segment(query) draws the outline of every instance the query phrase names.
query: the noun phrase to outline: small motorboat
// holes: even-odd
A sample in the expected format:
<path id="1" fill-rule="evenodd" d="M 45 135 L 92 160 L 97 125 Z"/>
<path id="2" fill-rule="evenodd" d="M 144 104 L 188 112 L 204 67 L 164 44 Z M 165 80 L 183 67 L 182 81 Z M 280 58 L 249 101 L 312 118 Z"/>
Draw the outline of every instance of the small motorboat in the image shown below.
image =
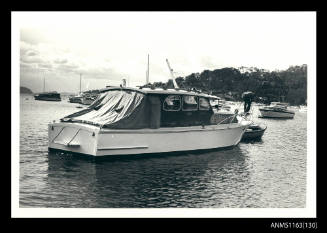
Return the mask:
<path id="1" fill-rule="evenodd" d="M 80 94 L 79 94 L 75 96 L 70 96 L 69 98 L 69 102 L 72 103 L 82 103 L 82 98 L 84 97 Z"/>
<path id="2" fill-rule="evenodd" d="M 267 127 L 266 125 L 260 125 L 252 123 L 247 129 L 246 128 L 244 135 L 243 133 L 242 140 L 240 141 L 255 140 L 260 140 L 263 135 Z"/>
<path id="3" fill-rule="evenodd" d="M 261 118 L 294 118 L 295 112 L 292 110 L 287 109 L 288 105 L 288 103 L 274 102 L 272 102 L 270 106 L 259 108 L 260 114 L 261 112 Z"/>

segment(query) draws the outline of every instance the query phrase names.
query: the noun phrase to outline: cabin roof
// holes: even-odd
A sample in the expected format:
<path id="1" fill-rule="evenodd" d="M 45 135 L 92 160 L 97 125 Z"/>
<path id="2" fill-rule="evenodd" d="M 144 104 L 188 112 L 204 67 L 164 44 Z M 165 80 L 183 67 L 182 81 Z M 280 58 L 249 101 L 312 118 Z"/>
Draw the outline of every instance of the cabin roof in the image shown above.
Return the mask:
<path id="1" fill-rule="evenodd" d="M 114 90 L 125 90 L 139 92 L 145 94 L 158 94 L 158 95 L 162 94 L 166 95 L 167 94 L 186 95 L 190 95 L 204 97 L 212 99 L 221 99 L 218 97 L 213 95 L 209 95 L 204 93 L 191 91 L 188 91 L 180 89 L 167 89 L 157 88 L 153 89 L 149 88 L 142 88 L 124 87 L 108 87 L 100 90 L 101 93 Z"/>

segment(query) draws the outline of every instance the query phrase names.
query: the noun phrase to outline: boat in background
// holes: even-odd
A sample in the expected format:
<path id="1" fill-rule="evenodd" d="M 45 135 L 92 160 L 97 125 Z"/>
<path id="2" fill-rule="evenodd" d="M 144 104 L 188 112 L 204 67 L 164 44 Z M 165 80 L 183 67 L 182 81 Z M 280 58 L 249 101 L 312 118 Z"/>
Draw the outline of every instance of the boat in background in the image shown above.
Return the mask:
<path id="1" fill-rule="evenodd" d="M 61 101 L 61 97 L 59 92 L 58 94 L 55 90 L 54 92 L 47 92 L 39 93 L 34 95 L 35 100 L 48 101 Z"/>
<path id="2" fill-rule="evenodd" d="M 218 110 L 222 111 L 225 111 L 230 112 L 231 110 L 231 106 L 225 104 L 219 107 L 221 108 Z"/>
<path id="3" fill-rule="evenodd" d="M 81 104 L 86 105 L 90 105 L 97 99 L 98 95 L 99 94 L 86 94 L 88 93 L 84 94 L 83 95 L 81 99 Z"/>
<path id="4" fill-rule="evenodd" d="M 276 102 L 271 102 L 271 105 L 266 107 L 260 108 L 259 109 L 262 118 L 285 118 L 287 119 L 294 118 L 295 113 L 293 110 L 289 110 L 288 107 L 289 104 L 288 103 Z"/>
<path id="5" fill-rule="evenodd" d="M 231 110 L 230 102 L 228 102 L 220 97 L 216 97 L 215 99 L 210 100 L 210 105 L 216 110 L 214 111 L 225 112 L 230 112 Z"/>
<path id="6" fill-rule="evenodd" d="M 307 112 L 307 106 L 305 105 L 300 105 L 299 108 L 299 112 Z"/>
<path id="7" fill-rule="evenodd" d="M 36 100 L 45 101 L 61 101 L 61 98 L 60 93 L 59 93 L 55 91 L 49 92 L 45 92 L 45 75 L 43 78 L 43 91 L 42 93 L 38 93 L 34 95 L 34 99 Z"/>
<path id="8" fill-rule="evenodd" d="M 99 91 L 93 91 L 91 92 L 85 92 L 81 94 L 74 96 L 69 97 L 69 102 L 72 103 L 77 103 L 85 105 L 91 105 L 97 98 L 99 94 Z"/>
<path id="9" fill-rule="evenodd" d="M 70 96 L 69 98 L 69 102 L 72 103 L 82 103 L 82 100 L 83 96 L 79 94 L 75 96 Z"/>
<path id="10" fill-rule="evenodd" d="M 74 96 L 70 96 L 69 98 L 69 102 L 72 103 L 78 103 L 82 104 L 83 94 L 82 96 L 81 88 L 82 74 L 80 74 L 80 81 L 79 90 L 79 94 Z"/>
<path id="11" fill-rule="evenodd" d="M 96 89 L 94 90 L 92 90 L 86 91 L 82 93 L 81 104 L 86 105 L 91 105 L 98 97 L 100 93 L 100 90 Z"/>

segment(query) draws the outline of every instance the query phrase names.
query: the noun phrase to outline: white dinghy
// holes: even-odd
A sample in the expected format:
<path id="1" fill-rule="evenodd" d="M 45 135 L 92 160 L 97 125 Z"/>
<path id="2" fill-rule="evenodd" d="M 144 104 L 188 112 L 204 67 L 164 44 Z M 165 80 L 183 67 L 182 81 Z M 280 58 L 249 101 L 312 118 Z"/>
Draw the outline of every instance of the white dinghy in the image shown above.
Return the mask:
<path id="1" fill-rule="evenodd" d="M 236 146 L 240 141 L 250 122 L 244 121 L 238 122 L 236 118 L 237 112 L 231 119 L 218 124 L 212 120 L 214 114 L 209 102 L 212 96 L 200 93 L 172 89 L 164 90 L 145 88 L 141 89 L 122 87 L 110 87 L 102 90 L 98 98 L 87 108 L 63 118 L 57 123 L 48 124 L 49 150 L 59 150 L 95 156 L 116 155 L 129 155 L 199 150 L 203 150 Z"/>

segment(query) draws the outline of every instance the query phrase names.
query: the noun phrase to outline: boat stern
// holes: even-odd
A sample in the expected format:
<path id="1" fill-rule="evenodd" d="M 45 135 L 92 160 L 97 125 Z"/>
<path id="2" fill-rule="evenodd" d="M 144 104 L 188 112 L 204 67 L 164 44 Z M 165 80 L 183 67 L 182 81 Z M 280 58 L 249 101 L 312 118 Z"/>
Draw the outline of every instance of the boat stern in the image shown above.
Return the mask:
<path id="1" fill-rule="evenodd" d="M 92 155 L 96 155 L 97 140 L 99 128 L 94 126 L 74 123 L 67 123 L 52 123 L 48 124 L 48 146 L 49 150 L 60 150 L 69 152 L 85 154 Z"/>

